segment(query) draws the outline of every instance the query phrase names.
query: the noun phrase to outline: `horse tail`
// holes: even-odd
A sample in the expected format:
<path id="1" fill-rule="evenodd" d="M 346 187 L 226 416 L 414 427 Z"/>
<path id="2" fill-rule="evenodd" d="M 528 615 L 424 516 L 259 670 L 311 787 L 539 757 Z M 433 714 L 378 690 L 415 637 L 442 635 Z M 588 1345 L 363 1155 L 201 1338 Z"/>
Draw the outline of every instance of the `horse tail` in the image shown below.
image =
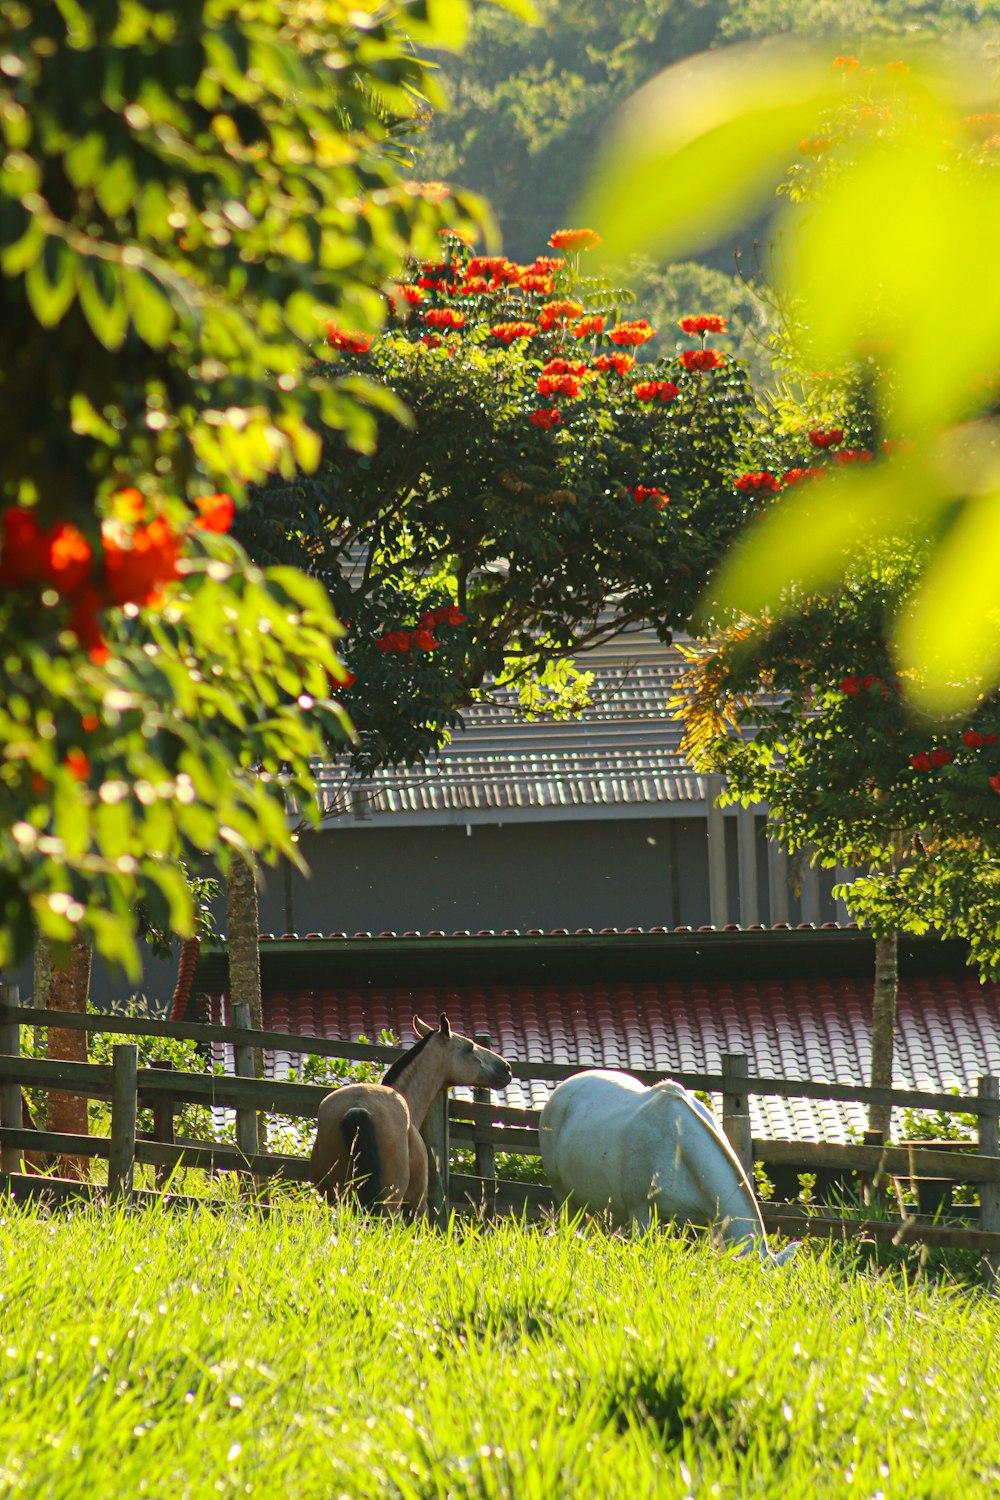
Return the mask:
<path id="1" fill-rule="evenodd" d="M 346 1111 L 339 1124 L 348 1159 L 347 1179 L 360 1204 L 368 1209 L 381 1201 L 383 1189 L 382 1167 L 373 1117 L 369 1110 L 362 1107 L 354 1107 Z"/>

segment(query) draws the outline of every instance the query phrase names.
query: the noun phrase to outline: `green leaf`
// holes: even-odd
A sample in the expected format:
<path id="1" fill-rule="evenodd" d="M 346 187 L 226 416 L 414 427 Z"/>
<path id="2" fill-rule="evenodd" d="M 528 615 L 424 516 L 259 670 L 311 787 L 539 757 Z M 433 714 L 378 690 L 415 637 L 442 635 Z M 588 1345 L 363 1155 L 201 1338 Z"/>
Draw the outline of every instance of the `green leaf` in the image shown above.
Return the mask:
<path id="1" fill-rule="evenodd" d="M 676 259 L 747 217 L 756 204 L 777 186 L 801 137 L 815 129 L 820 111 L 838 96 L 827 57 L 783 43 L 731 48 L 686 60 L 660 75 L 634 97 L 610 133 L 573 222 L 599 225 L 603 236 L 602 258 L 615 265 L 637 250 L 653 250 L 664 259 Z"/>
<path id="2" fill-rule="evenodd" d="M 61 237 L 50 235 L 45 237 L 41 254 L 28 266 L 25 276 L 25 287 L 30 306 L 43 327 L 52 327 L 59 323 L 70 306 L 77 288 L 78 258 Z"/>
<path id="3" fill-rule="evenodd" d="M 112 353 L 122 346 L 128 326 L 128 312 L 121 282 L 113 267 L 103 260 L 90 257 L 80 268 L 79 296 L 82 309 L 97 339 Z"/>
<path id="4" fill-rule="evenodd" d="M 127 307 L 133 323 L 140 337 L 153 349 L 164 349 L 169 343 L 174 324 L 174 310 L 169 299 L 158 282 L 148 270 L 141 268 L 124 270 L 124 284 Z"/>

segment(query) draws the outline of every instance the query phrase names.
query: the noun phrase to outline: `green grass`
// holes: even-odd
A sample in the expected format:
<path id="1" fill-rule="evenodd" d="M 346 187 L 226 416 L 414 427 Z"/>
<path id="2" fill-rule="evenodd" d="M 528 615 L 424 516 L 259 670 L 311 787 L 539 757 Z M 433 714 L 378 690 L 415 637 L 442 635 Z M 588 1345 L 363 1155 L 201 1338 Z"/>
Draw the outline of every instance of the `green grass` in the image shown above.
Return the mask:
<path id="1" fill-rule="evenodd" d="M 260 1220 L 234 1200 L 223 1214 L 88 1210 L 59 1215 L 0 1207 L 0 1493 L 54 1500 L 147 1495 L 173 1500 L 216 1495 L 365 1500 L 548 1500 L 660 1496 L 897 1497 L 957 1500 L 1000 1491 L 1000 1304 L 979 1291 L 861 1268 L 847 1256 L 809 1251 L 780 1273 L 663 1233 L 632 1242 L 569 1226 L 461 1225 L 448 1234 L 329 1212 L 304 1196 Z"/>

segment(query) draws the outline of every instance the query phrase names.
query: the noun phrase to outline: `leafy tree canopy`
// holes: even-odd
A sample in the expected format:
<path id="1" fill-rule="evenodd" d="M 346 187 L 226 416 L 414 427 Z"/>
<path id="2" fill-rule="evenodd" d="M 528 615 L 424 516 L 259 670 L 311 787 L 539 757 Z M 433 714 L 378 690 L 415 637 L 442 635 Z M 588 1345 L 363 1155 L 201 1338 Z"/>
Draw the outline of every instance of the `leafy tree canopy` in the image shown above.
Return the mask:
<path id="1" fill-rule="evenodd" d="M 326 743 L 315 708 L 336 724 L 337 623 L 323 588 L 290 568 L 261 573 L 227 534 L 243 486 L 275 470 L 309 469 L 320 457 L 319 425 L 364 448 L 377 428 L 367 402 L 387 399 L 358 369 L 313 372 L 313 348 L 324 317 L 374 328 L 384 315 L 378 288 L 408 254 L 428 250 L 443 223 L 470 224 L 477 205 L 413 181 L 393 131 L 437 92 L 433 74 L 413 49 L 452 45 L 467 13 L 464 5 L 401 4 L 375 11 L 330 0 L 304 6 L 296 0 L 189 0 L 168 6 L 131 0 L 0 0 L 0 258 L 4 310 L 0 330 L 0 794 L 0 963 L 23 951 L 35 930 L 60 943 L 85 930 L 107 955 L 135 964 L 136 908 L 182 932 L 191 928 L 191 899 L 176 860 L 189 850 L 290 851 L 281 788 L 290 779 L 309 800 L 310 760 Z"/>
<path id="2" fill-rule="evenodd" d="M 676 254 L 707 227 L 733 223 L 780 186 L 787 206 L 783 286 L 802 368 L 834 373 L 875 356 L 871 395 L 876 421 L 875 462 L 846 472 L 820 494 L 805 488 L 748 539 L 719 584 L 718 598 L 750 613 L 791 608 L 802 591 L 827 588 L 878 537 L 938 538 L 892 628 L 906 689 L 925 709 L 952 714 L 968 708 L 1000 679 L 997 578 L 996 368 L 1000 344 L 1000 300 L 991 247 L 1000 213 L 994 166 L 998 119 L 995 78 L 981 56 L 933 54 L 920 68 L 899 57 L 825 56 L 784 47 L 715 53 L 667 73 L 641 96 L 610 143 L 590 194 L 588 210 L 611 228 L 611 259 L 644 246 Z"/>
<path id="3" fill-rule="evenodd" d="M 354 757 L 359 770 L 381 761 L 419 760 L 442 742 L 465 706 L 496 680 L 517 685 L 528 712 L 560 712 L 580 702 L 587 686 L 568 663 L 572 651 L 617 633 L 630 621 L 653 621 L 664 639 L 684 624 L 717 559 L 744 517 L 760 508 L 760 496 L 734 486 L 754 406 L 742 364 L 716 347 L 727 318 L 698 310 L 669 336 L 664 354 L 644 360 L 657 330 L 630 305 L 622 315 L 614 288 L 584 272 L 581 257 L 599 238 L 587 229 L 553 234 L 550 254 L 526 264 L 473 253 L 458 236 L 446 235 L 439 256 L 416 264 L 393 295 L 393 322 L 374 343 L 332 327 L 321 373 L 332 381 L 361 370 L 413 413 L 412 429 L 381 416 L 375 452 L 359 456 L 336 431 L 327 434 L 321 463 L 313 475 L 270 482 L 239 519 L 240 536 L 260 563 L 294 560 L 326 585 L 348 630 L 344 657 L 355 677 L 344 698 L 362 738 Z"/>

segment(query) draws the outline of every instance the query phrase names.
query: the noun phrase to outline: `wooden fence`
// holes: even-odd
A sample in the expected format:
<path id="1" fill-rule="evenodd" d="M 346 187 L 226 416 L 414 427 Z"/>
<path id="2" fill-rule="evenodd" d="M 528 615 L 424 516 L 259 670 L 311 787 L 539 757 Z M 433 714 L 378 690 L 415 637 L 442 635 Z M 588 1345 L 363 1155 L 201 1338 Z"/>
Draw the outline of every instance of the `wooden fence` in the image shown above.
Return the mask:
<path id="1" fill-rule="evenodd" d="M 178 1168 L 247 1174 L 260 1185 L 273 1177 L 307 1183 L 309 1163 L 304 1157 L 257 1151 L 257 1112 L 312 1118 L 329 1086 L 267 1080 L 255 1076 L 255 1051 L 262 1048 L 387 1066 L 403 1048 L 252 1030 L 244 1014 L 233 1027 L 18 1008 L 15 993 L 0 987 L 0 1188 L 18 1198 L 45 1194 L 55 1199 L 86 1194 L 127 1201 L 148 1195 L 134 1186 L 135 1164 L 150 1165 L 160 1189 Z M 758 1162 L 772 1175 L 808 1172 L 846 1180 L 855 1173 L 874 1187 L 894 1181 L 941 1192 L 957 1184 L 973 1184 L 979 1194 L 978 1226 L 943 1224 L 899 1204 L 899 1217 L 851 1218 L 787 1202 L 762 1204 L 766 1227 L 790 1235 L 814 1234 L 943 1245 L 980 1251 L 990 1278 L 1000 1264 L 1000 1082 L 991 1075 L 981 1077 L 977 1094 L 969 1096 L 749 1076 L 744 1055 L 728 1054 L 715 1074 L 672 1073 L 685 1086 L 721 1095 L 723 1130 L 750 1173 Z M 423 1130 L 431 1162 L 431 1212 L 442 1222 L 452 1210 L 536 1215 L 555 1206 L 550 1188 L 498 1175 L 496 1156 L 539 1156 L 538 1111 L 501 1107 L 479 1090 L 472 1101 L 441 1097 Z M 883 1145 L 877 1138 L 845 1145 L 750 1138 L 750 1095 L 888 1104 L 899 1108 L 971 1114 L 978 1120 L 978 1139 L 972 1143 Z M 230 1044 L 235 1052 L 234 1074 L 176 1072 L 167 1065 L 139 1068 L 136 1043 L 115 1043 L 110 1065 L 21 1057 L 19 1028 L 50 1025 L 108 1035 L 161 1037 Z M 21 1117 L 23 1088 L 59 1090 L 110 1102 L 110 1134 L 106 1137 L 63 1134 L 26 1128 Z M 236 1145 L 175 1138 L 175 1108 L 186 1103 L 235 1110 Z M 22 1172 L 22 1153 L 53 1153 L 108 1161 L 108 1185 L 98 1187 Z M 517 1080 L 556 1082 L 581 1068 L 508 1059 Z M 452 1148 L 472 1154 L 473 1171 L 452 1168 Z M 154 1128 L 145 1134 L 136 1131 L 138 1110 L 151 1109 Z M 630 1069 L 644 1083 L 664 1075 Z"/>

